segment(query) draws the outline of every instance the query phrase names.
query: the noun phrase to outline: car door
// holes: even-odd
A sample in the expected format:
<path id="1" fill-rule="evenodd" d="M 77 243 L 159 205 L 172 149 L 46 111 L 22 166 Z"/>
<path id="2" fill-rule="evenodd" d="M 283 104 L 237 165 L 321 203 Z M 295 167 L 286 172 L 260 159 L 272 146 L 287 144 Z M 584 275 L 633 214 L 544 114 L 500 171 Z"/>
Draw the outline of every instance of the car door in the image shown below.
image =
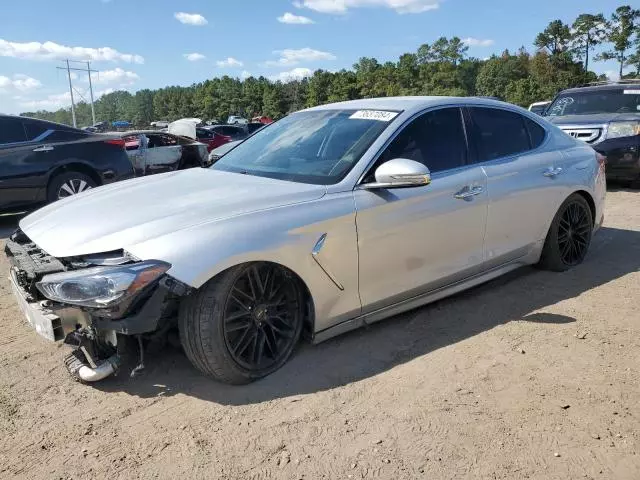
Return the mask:
<path id="1" fill-rule="evenodd" d="M 432 182 L 426 186 L 406 188 L 369 190 L 356 188 L 354 192 L 359 254 L 359 289 L 364 313 L 449 284 L 478 272 L 483 262 L 483 240 L 487 209 L 486 177 L 481 167 L 468 164 L 468 147 L 461 109 L 456 107 L 432 110 L 419 116 L 403 128 L 383 152 L 364 178 L 364 183 L 374 181 L 374 169 L 392 158 L 407 158 L 424 163 L 431 171 Z"/>
<path id="2" fill-rule="evenodd" d="M 178 143 L 177 138 L 166 134 L 145 134 L 148 139 L 146 154 L 145 175 L 149 175 L 159 173 L 177 170 L 181 160 L 183 147 Z"/>
<path id="3" fill-rule="evenodd" d="M 486 268 L 491 268 L 524 256 L 532 250 L 536 243 L 544 240 L 547 228 L 555 212 L 559 191 L 553 177 L 557 164 L 562 158 L 560 152 L 545 150 L 546 130 L 536 122 L 516 112 L 494 107 L 474 107 L 469 108 L 470 120 L 468 129 L 471 133 L 477 152 L 476 161 L 486 172 L 489 203 L 485 241 L 485 252 Z"/>
<path id="4" fill-rule="evenodd" d="M 23 120 L 19 117 L 0 116 L 0 210 L 8 210 L 32 203 L 35 199 L 37 191 L 34 187 L 38 180 L 33 178 L 38 174 L 30 171 L 28 159 L 33 155 L 32 150 L 38 146 L 28 141 L 27 135 L 23 124 Z"/>

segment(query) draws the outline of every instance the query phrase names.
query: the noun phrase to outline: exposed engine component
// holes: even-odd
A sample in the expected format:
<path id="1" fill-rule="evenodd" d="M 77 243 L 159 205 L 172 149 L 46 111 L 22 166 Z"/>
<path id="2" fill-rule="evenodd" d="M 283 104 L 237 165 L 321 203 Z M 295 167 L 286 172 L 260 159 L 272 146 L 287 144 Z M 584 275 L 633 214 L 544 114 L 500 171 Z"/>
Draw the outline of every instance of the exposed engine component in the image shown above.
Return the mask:
<path id="1" fill-rule="evenodd" d="M 70 374 L 76 381 L 83 382 L 95 382 L 103 379 L 116 372 L 120 365 L 120 359 L 118 355 L 114 355 L 104 360 L 102 360 L 94 367 L 89 366 L 85 362 L 86 357 L 80 349 L 75 349 L 63 360 Z"/>

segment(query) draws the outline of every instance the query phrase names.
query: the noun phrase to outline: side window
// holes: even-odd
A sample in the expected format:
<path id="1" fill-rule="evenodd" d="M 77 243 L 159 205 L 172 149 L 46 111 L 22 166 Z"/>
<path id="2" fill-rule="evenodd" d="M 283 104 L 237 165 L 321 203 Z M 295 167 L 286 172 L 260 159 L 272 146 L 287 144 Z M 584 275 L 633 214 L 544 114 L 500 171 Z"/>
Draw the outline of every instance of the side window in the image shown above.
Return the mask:
<path id="1" fill-rule="evenodd" d="M 455 168 L 465 165 L 467 156 L 467 147 L 463 124 L 462 111 L 458 108 L 445 108 L 426 113 L 416 119 L 403 129 L 383 153 L 376 166 L 395 158 L 405 158 L 420 162 L 427 166 L 432 173 Z"/>
<path id="2" fill-rule="evenodd" d="M 474 137 L 478 148 L 478 161 L 482 162 L 516 154 L 530 150 L 529 134 L 524 122 L 524 117 L 516 113 L 495 108 L 471 107 L 470 109 L 473 122 Z"/>
<path id="3" fill-rule="evenodd" d="M 535 122 L 528 118 L 524 117 L 526 127 L 528 131 L 530 139 L 531 147 L 533 149 L 537 148 L 541 145 L 544 140 L 546 133 L 544 129 L 539 125 Z"/>
<path id="4" fill-rule="evenodd" d="M 28 141 L 33 141 L 44 133 L 48 130 L 47 125 L 37 121 L 25 120 L 23 123 L 26 134 Z"/>
<path id="5" fill-rule="evenodd" d="M 15 117 L 0 117 L 0 144 L 16 143 L 28 141 L 27 139 L 22 119 Z"/>

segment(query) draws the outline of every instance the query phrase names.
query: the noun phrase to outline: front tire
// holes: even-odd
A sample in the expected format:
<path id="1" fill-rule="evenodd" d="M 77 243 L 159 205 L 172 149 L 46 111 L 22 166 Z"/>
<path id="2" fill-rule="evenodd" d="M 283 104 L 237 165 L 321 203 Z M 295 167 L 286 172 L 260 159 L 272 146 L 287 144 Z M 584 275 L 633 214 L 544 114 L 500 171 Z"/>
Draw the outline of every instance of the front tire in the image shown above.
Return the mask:
<path id="1" fill-rule="evenodd" d="M 543 269 L 559 272 L 567 270 L 582 263 L 590 246 L 593 229 L 593 216 L 588 202 L 580 194 L 571 194 L 560 207 L 553 220 L 548 232 L 543 249 L 542 255 L 538 266 Z"/>
<path id="2" fill-rule="evenodd" d="M 186 299 L 181 306 L 179 319 L 180 341 L 188 358 L 195 367 L 206 375 L 225 383 L 236 384 L 245 384 L 264 377 L 278 369 L 288 360 L 302 333 L 304 308 L 302 293 L 298 282 L 291 272 L 275 264 L 255 262 L 233 267 L 208 282 L 194 295 Z"/>

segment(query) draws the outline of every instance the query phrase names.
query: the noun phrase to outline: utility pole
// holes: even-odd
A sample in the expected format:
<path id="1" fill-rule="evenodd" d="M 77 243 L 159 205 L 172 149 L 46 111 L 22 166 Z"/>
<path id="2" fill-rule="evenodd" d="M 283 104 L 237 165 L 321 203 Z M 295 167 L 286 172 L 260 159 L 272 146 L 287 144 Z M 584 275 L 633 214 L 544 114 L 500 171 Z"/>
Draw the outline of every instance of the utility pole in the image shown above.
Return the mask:
<path id="1" fill-rule="evenodd" d="M 66 62 L 66 67 L 57 67 L 58 69 L 67 71 L 71 101 L 71 107 L 73 123 L 73 126 L 77 128 L 77 123 L 76 118 L 72 79 L 71 76 L 71 71 L 87 72 L 89 83 L 91 104 L 91 108 L 93 124 L 97 123 L 96 122 L 93 91 L 91 73 L 99 73 L 99 71 L 91 69 L 90 62 L 80 62 L 87 65 L 86 69 L 82 68 L 71 68 L 69 63 L 75 61 L 67 59 Z"/>
<path id="2" fill-rule="evenodd" d="M 87 62 L 87 71 L 89 82 L 90 91 L 91 107 L 93 125 L 97 124 L 96 123 L 96 119 L 94 105 L 94 100 L 92 84 L 91 73 L 90 62 Z"/>
<path id="3" fill-rule="evenodd" d="M 77 125 L 75 111 L 75 104 L 73 94 L 73 89 L 72 85 L 71 72 L 69 64 L 69 60 L 67 59 L 66 61 L 69 85 L 71 100 L 71 107 L 73 123 L 74 128 L 77 128 Z"/>

